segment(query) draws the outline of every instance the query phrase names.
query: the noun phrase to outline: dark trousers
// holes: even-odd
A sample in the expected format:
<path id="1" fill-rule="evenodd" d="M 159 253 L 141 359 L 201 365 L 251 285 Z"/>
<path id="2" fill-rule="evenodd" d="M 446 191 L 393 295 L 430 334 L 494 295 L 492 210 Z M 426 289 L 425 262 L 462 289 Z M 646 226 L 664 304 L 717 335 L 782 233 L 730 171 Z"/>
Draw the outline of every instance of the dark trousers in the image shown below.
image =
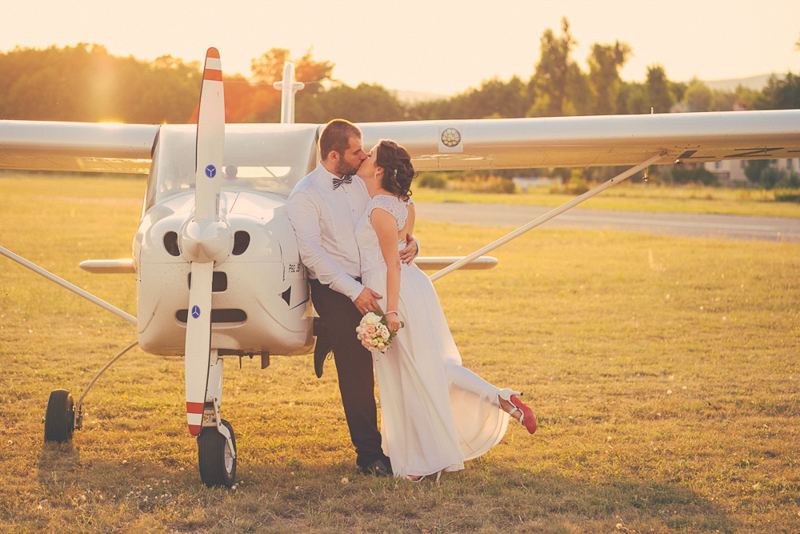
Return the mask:
<path id="1" fill-rule="evenodd" d="M 328 339 L 323 340 L 318 337 L 317 343 L 326 342 L 332 348 L 337 371 L 340 391 L 352 442 L 356 449 L 358 466 L 365 467 L 379 459 L 385 459 L 381 449 L 381 436 L 377 426 L 377 412 L 374 391 L 373 359 L 370 352 L 362 346 L 356 335 L 356 329 L 362 317 L 353 302 L 346 296 L 311 278 L 310 282 L 312 302 L 321 319 L 324 331 L 320 333 Z"/>

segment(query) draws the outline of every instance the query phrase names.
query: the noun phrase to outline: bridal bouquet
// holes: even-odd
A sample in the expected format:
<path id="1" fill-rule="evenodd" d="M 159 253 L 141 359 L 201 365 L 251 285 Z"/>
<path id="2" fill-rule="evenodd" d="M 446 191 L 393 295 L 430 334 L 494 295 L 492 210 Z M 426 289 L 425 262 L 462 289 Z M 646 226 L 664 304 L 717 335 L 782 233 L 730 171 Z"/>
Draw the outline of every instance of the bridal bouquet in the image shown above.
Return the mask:
<path id="1" fill-rule="evenodd" d="M 358 339 L 359 339 L 364 347 L 373 352 L 379 352 L 384 353 L 388 348 L 396 333 L 389 330 L 385 314 L 380 314 L 373 312 L 368 312 L 363 317 L 359 325 L 356 329 Z M 402 321 L 401 327 L 405 325 Z"/>

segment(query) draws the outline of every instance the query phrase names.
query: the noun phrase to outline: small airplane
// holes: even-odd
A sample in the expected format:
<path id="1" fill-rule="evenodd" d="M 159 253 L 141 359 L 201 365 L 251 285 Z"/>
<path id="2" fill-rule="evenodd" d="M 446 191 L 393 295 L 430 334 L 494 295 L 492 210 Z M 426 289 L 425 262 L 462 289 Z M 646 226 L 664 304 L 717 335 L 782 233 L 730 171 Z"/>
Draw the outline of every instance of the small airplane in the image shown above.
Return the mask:
<path id="1" fill-rule="evenodd" d="M 314 345 L 314 314 L 305 271 L 284 205 L 294 185 L 318 164 L 317 140 L 323 125 L 294 123 L 294 96 L 304 85 L 295 80 L 293 64 L 286 63 L 283 81 L 274 84 L 282 93 L 281 124 L 226 124 L 221 64 L 218 51 L 211 47 L 206 55 L 197 125 L 137 125 L 20 121 L 0 121 L 0 169 L 118 172 L 148 174 L 142 216 L 133 243 L 133 257 L 119 260 L 86 260 L 80 266 L 93 273 L 135 273 L 137 288 L 136 318 L 1 247 L 0 253 L 137 325 L 137 340 L 114 357 L 93 378 L 76 404 L 67 390 L 52 391 L 45 415 L 45 442 L 67 442 L 82 425 L 82 402 L 90 389 L 103 372 L 136 344 L 153 355 L 184 356 L 187 424 L 191 435 L 197 437 L 200 478 L 208 486 L 233 486 L 238 458 L 233 427 L 220 416 L 224 357 L 260 356 L 262 369 L 268 366 L 271 354 L 301 355 L 310 353 Z M 366 147 L 388 137 L 409 149 L 417 171 L 633 165 L 630 169 L 497 241 L 465 257 L 416 258 L 421 269 L 442 269 L 431 276 L 432 281 L 459 268 L 492 268 L 499 262 L 484 254 L 653 164 L 716 161 L 724 159 L 771 159 L 800 157 L 800 110 L 711 113 L 475 120 L 449 120 L 358 124 Z"/>

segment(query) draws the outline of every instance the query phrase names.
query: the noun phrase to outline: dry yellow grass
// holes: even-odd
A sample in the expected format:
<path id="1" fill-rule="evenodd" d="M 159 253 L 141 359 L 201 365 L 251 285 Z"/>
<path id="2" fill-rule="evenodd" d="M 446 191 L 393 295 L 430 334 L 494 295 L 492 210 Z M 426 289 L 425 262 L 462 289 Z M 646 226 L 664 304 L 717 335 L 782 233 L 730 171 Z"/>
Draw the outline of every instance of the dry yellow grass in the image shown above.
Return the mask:
<path id="1" fill-rule="evenodd" d="M 235 429 L 240 456 L 236 491 L 203 488 L 196 467 L 196 448 L 184 425 L 182 359 L 148 355 L 137 349 L 122 358 L 89 394 L 84 429 L 76 433 L 73 446 L 42 446 L 42 419 L 50 390 L 64 388 L 77 397 L 97 370 L 136 336 L 134 327 L 0 257 L 0 359 L 3 363 L 0 444 L 0 532 L 524 532 L 571 533 L 618 532 L 800 532 L 800 435 L 798 398 L 800 327 L 800 247 L 791 244 L 696 240 L 638 234 L 537 230 L 495 251 L 501 265 L 490 271 L 454 273 L 436 284 L 466 365 L 497 385 L 521 388 L 540 419 L 540 429 L 532 439 L 520 426 L 512 426 L 501 444 L 460 473 L 420 484 L 357 475 L 332 370 L 316 380 L 310 357 L 274 357 L 272 366 L 262 372 L 256 361 L 227 360 L 223 412 Z M 0 217 L 0 243 L 131 312 L 136 310 L 133 277 L 83 274 L 76 265 L 81 259 L 127 256 L 140 211 L 142 182 L 35 178 L 20 187 L 20 181 L 0 179 L 0 195 L 6 202 Z M 417 233 L 428 255 L 450 255 L 470 252 L 509 230 L 420 223 Z"/>

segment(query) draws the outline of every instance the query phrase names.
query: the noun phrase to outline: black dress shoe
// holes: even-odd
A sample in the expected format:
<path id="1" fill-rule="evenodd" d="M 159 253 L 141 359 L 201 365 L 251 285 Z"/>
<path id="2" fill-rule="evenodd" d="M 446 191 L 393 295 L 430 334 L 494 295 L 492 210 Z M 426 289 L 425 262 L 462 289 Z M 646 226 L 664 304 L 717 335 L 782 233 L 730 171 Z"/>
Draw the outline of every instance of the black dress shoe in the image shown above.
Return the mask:
<path id="1" fill-rule="evenodd" d="M 323 371 L 323 366 L 325 361 L 332 350 L 329 344 L 325 342 L 327 340 L 321 340 L 318 336 L 314 351 L 314 367 L 317 378 L 321 378 Z"/>
<path id="2" fill-rule="evenodd" d="M 320 318 L 318 316 L 314 321 L 314 333 L 316 336 L 316 341 L 314 349 L 314 363 L 315 373 L 318 378 L 321 378 L 323 371 L 323 364 L 333 349 L 327 332 Z"/>
<path id="3" fill-rule="evenodd" d="M 367 475 L 382 476 L 392 476 L 393 474 L 391 468 L 381 459 L 380 459 L 366 466 L 359 466 L 359 471 L 363 474 Z"/>

